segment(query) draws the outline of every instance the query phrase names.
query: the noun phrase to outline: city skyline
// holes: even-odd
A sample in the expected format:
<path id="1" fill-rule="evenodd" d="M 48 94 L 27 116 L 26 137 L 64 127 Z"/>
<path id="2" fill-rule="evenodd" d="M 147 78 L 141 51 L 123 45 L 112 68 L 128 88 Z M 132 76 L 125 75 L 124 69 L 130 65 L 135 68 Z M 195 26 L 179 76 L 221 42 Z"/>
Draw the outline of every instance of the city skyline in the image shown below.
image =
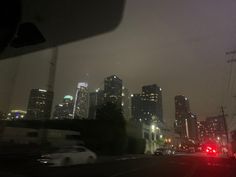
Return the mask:
<path id="1" fill-rule="evenodd" d="M 131 98 L 133 97 L 134 93 L 130 93 L 128 88 L 127 88 L 122 84 L 123 80 L 116 75 L 114 74 L 105 78 L 104 79 L 104 86 L 101 88 L 92 89 L 88 86 L 88 82 L 78 82 L 77 87 L 76 93 L 69 95 L 64 94 L 63 101 L 63 102 L 60 102 L 56 103 L 55 107 L 53 107 L 51 111 L 52 113 L 51 118 L 55 118 L 54 114 L 58 111 L 60 112 L 63 107 L 65 107 L 63 105 L 65 102 L 67 106 L 69 102 L 70 102 L 78 104 L 77 102 L 82 100 L 80 99 L 78 93 L 79 95 L 80 90 L 86 88 L 86 92 L 91 96 L 88 97 L 89 101 L 89 107 L 91 107 L 90 102 L 93 102 L 91 106 L 99 105 L 103 103 L 113 101 L 117 104 L 122 106 L 123 114 L 127 117 L 131 118 Z M 156 84 L 151 84 L 149 85 L 141 86 L 142 90 L 143 90 L 141 94 L 144 100 L 157 101 L 159 102 L 157 103 L 161 105 L 161 107 L 154 111 L 156 116 L 162 121 L 163 121 L 162 112 L 162 93 L 161 95 L 162 88 L 157 86 Z M 34 88 L 30 91 L 35 90 L 41 93 L 47 93 L 48 91 L 43 89 L 37 88 L 38 89 Z M 109 95 L 113 98 L 115 94 L 117 98 L 115 98 L 115 100 L 106 99 Z M 73 110 L 77 109 L 75 104 Z M 31 98 L 31 93 L 28 99 L 30 100 Z M 148 104 L 147 104 L 147 107 L 153 106 Z M 145 95 L 145 89 L 144 90 L 145 87 L 147 92 Z M 97 96 L 97 94 L 100 94 L 100 97 Z M 101 98 L 101 93 L 103 96 L 103 98 Z M 156 110 L 158 113 L 158 115 L 156 115 Z M 106 92 L 104 91 L 105 89 L 106 87 Z M 73 112 L 75 111 L 70 110 Z M 157 94 L 156 92 L 157 89 Z"/>
<path id="2" fill-rule="evenodd" d="M 115 73 L 128 83 L 127 86 L 132 93 L 140 92 L 140 86 L 152 83 L 157 83 L 163 87 L 163 109 L 168 124 L 173 125 L 174 115 L 174 108 L 173 97 L 180 94 L 187 95 L 192 102 L 191 106 L 193 110 L 199 114 L 199 119 L 212 115 L 216 115 L 220 113 L 219 107 L 223 104 L 227 106 L 224 99 L 229 71 L 229 66 L 226 62 L 229 56 L 225 56 L 225 51 L 235 50 L 235 35 L 234 30 L 236 25 L 234 12 L 235 2 L 229 1 L 215 2 L 213 7 L 211 1 L 195 2 L 186 1 L 183 3 L 166 1 L 161 3 L 155 0 L 151 0 L 147 3 L 142 1 L 127 1 L 122 22 L 117 29 L 109 33 L 81 41 L 63 45 L 58 47 L 58 59 L 55 83 L 55 94 L 54 105 L 60 101 L 64 94 L 75 94 L 75 89 L 74 85 L 79 81 L 88 80 L 91 88 L 96 88 L 101 87 L 102 78 Z M 26 100 L 24 100 L 28 95 L 31 88 L 41 88 L 46 87 L 48 74 L 48 63 L 52 54 L 51 49 L 37 52 L 1 61 L 0 67 L 1 71 L 0 80 L 2 84 L 0 92 L 0 106 L 3 110 L 10 109 L 25 109 Z M 218 25 L 221 21 L 223 25 Z"/>
<path id="3" fill-rule="evenodd" d="M 65 176 L 154 177 L 158 176 L 189 177 L 236 177 L 236 19 L 236 0 L 206 0 L 202 1 L 186 0 L 175 1 L 171 0 L 147 0 L 89 1 L 43 0 L 39 1 L 21 0 L 11 0 L 0 7 L 0 40 L 0 148 L 1 160 L 0 173 L 9 176 Z"/>
<path id="4" fill-rule="evenodd" d="M 81 84 L 86 87 L 86 90 L 87 88 L 89 94 L 91 93 L 100 91 L 102 89 L 104 90 L 105 85 L 101 87 L 97 88 L 92 88 L 88 86 L 90 84 L 84 79 L 83 81 L 85 82 L 78 82 L 78 86 L 77 90 L 80 86 L 81 88 Z M 115 77 L 119 79 L 120 79 L 118 75 L 117 77 L 117 74 L 113 74 L 110 76 L 108 76 L 100 80 L 104 80 L 104 85 L 105 83 L 107 78 L 111 78 Z M 142 95 L 142 87 L 148 86 L 148 84 L 147 84 L 143 86 L 141 86 L 139 87 L 140 91 L 140 95 Z M 51 111 L 51 118 L 53 118 L 53 116 L 52 116 L 55 110 L 55 106 L 54 106 Z M 74 95 L 75 99 L 76 98 L 76 94 L 78 90 L 76 91 L 74 92 L 76 93 L 72 93 L 69 95 Z M 132 97 L 133 94 L 138 94 L 137 93 L 133 93 L 133 92 L 128 95 Z M 56 106 L 61 104 L 58 102 L 59 103 L 55 103 L 55 100 L 53 101 Z M 188 99 L 188 98 L 183 95 L 179 95 L 182 96 Z M 37 88 L 38 90 L 42 90 L 43 89 Z M 68 95 L 65 92 L 64 96 Z M 124 87 L 122 84 L 122 89 L 124 89 Z M 162 89 L 163 88 L 159 87 L 162 92 Z M 164 120 L 162 121 L 166 122 L 164 117 Z M 204 120 L 207 116 L 203 118 Z M 151 85 L 150 83 L 149 85 Z M 161 114 L 163 114 L 162 112 Z M 215 115 L 217 115 L 216 113 Z M 105 97 L 104 98 L 105 100 Z M 89 113 L 89 110 L 88 111 Z"/>

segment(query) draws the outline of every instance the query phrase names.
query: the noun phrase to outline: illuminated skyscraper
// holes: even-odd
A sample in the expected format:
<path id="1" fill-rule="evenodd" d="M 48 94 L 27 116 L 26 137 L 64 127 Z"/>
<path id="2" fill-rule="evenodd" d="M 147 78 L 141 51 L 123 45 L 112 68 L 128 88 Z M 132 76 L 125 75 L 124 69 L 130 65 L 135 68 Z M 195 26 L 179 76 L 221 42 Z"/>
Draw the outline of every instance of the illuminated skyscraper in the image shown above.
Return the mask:
<path id="1" fill-rule="evenodd" d="M 106 78 L 105 77 L 104 84 L 104 92 L 105 102 L 110 102 L 116 104 L 118 105 L 116 106 L 121 106 L 122 100 L 122 80 L 115 75 L 111 75 L 113 76 L 110 76 Z"/>
<path id="2" fill-rule="evenodd" d="M 208 130 L 207 132 L 207 126 L 206 121 L 199 121 L 197 122 L 198 132 L 198 138 L 200 142 L 204 142 L 207 138 L 207 134 Z"/>
<path id="3" fill-rule="evenodd" d="M 140 121 L 141 123 L 142 119 L 142 101 L 141 94 L 132 94 L 131 97 L 131 105 L 132 119 L 137 120 L 135 121 Z"/>
<path id="4" fill-rule="evenodd" d="M 224 145 L 227 144 L 227 134 L 225 122 L 225 117 L 224 117 L 221 115 L 217 116 L 211 117 L 207 117 L 205 122 L 206 122 L 207 131 L 206 136 L 209 139 L 215 140 L 220 139 L 221 141 Z"/>
<path id="5" fill-rule="evenodd" d="M 121 103 L 122 107 L 122 110 L 124 118 L 127 120 L 131 119 L 131 95 L 128 89 L 124 87 L 122 89 L 122 105 Z"/>
<path id="6" fill-rule="evenodd" d="M 188 130 L 188 138 L 194 140 L 198 140 L 198 135 L 197 120 L 197 116 L 195 114 L 191 113 L 189 113 L 189 116 L 187 120 L 188 126 L 187 124 Z"/>
<path id="7" fill-rule="evenodd" d="M 70 95 L 66 95 L 64 98 L 62 103 L 58 104 L 55 106 L 55 110 L 53 116 L 54 119 L 72 119 L 73 117 L 73 110 L 74 104 L 73 97 Z"/>
<path id="8" fill-rule="evenodd" d="M 89 95 L 89 118 L 91 119 L 95 119 L 96 117 L 96 112 L 99 107 L 104 104 L 104 91 L 100 89 L 96 89 L 96 91 L 95 92 L 91 92 Z"/>
<path id="9" fill-rule="evenodd" d="M 26 118 L 29 119 L 41 119 L 39 120 L 49 119 L 50 117 L 51 110 L 53 98 L 53 93 L 54 92 L 41 89 L 32 89 L 30 93 L 30 95 L 28 105 Z"/>
<path id="10" fill-rule="evenodd" d="M 141 96 L 142 102 L 142 118 L 144 122 L 150 123 L 153 121 L 157 121 L 163 122 L 163 118 L 162 103 L 162 89 L 155 84 L 151 85 L 147 85 L 142 87 L 142 98 Z"/>
<path id="11" fill-rule="evenodd" d="M 89 96 L 88 87 L 88 83 L 84 82 L 79 82 L 77 88 L 76 92 L 75 101 L 73 112 L 73 117 L 76 118 L 82 119 L 86 119 L 88 118 L 89 108 Z"/>
<path id="12" fill-rule="evenodd" d="M 175 97 L 175 129 L 176 133 L 180 134 L 181 138 L 189 137 L 188 136 L 188 128 L 186 127 L 187 123 L 190 113 L 190 107 L 188 98 L 184 96 L 180 95 L 179 95 Z"/>

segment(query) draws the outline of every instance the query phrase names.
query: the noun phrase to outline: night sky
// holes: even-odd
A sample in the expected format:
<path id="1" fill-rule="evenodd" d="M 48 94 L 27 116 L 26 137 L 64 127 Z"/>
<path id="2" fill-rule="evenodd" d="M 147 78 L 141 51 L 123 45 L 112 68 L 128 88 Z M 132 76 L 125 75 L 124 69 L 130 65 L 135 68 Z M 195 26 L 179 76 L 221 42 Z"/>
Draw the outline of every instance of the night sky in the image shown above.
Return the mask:
<path id="1" fill-rule="evenodd" d="M 174 117 L 174 95 L 181 94 L 187 96 L 190 100 L 191 111 L 203 119 L 207 116 L 216 115 L 220 113 L 220 106 L 224 101 L 224 97 L 229 70 L 229 66 L 226 62 L 227 58 L 224 52 L 236 49 L 236 1 L 232 0 L 206 0 L 202 1 L 190 0 L 180 0 L 176 1 L 164 0 L 127 0 L 122 22 L 118 28 L 111 32 L 84 40 L 64 45 L 59 47 L 59 58 L 56 76 L 54 104 L 61 102 L 64 95 L 68 94 L 75 95 L 76 84 L 80 81 L 87 81 L 91 91 L 99 87 L 103 87 L 103 79 L 110 75 L 115 74 L 123 80 L 125 85 L 133 93 L 139 93 L 143 85 L 155 83 L 163 89 L 164 119 L 168 125 L 173 125 Z M 0 61 L 0 80 L 1 84 L 0 93 L 0 110 L 6 111 L 9 109 L 26 109 L 29 93 L 31 88 L 46 88 L 48 71 L 48 64 L 51 54 L 51 49 L 10 59 Z"/>

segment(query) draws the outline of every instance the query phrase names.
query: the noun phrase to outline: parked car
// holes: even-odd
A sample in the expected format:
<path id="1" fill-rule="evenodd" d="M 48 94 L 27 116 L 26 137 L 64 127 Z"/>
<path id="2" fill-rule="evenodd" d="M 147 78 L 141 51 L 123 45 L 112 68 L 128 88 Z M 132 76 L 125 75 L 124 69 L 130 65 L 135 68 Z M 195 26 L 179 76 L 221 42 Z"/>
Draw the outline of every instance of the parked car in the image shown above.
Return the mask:
<path id="1" fill-rule="evenodd" d="M 172 149 L 166 148 L 157 148 L 154 153 L 154 155 L 174 155 L 175 153 L 176 152 Z"/>
<path id="2" fill-rule="evenodd" d="M 66 147 L 58 150 L 53 153 L 46 154 L 42 155 L 40 159 L 39 160 L 40 163 L 46 164 L 50 166 L 67 166 L 81 164 L 93 163 L 96 161 L 97 157 L 95 153 L 83 146 L 75 146 L 71 147 Z"/>

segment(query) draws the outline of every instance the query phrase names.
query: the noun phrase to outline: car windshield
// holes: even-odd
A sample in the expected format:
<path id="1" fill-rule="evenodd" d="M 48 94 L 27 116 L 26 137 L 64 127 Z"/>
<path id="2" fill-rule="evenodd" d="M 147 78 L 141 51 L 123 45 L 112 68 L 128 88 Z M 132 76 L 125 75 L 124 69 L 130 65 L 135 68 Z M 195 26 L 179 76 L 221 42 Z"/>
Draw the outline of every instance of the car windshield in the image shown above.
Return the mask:
<path id="1" fill-rule="evenodd" d="M 77 150 L 74 148 L 62 148 L 57 150 L 54 152 L 59 153 L 65 153 Z"/>
<path id="2" fill-rule="evenodd" d="M 236 10 L 236 0 L 206 0 L 202 1 L 192 0 L 103 0 L 91 1 L 45 0 L 9 0 L 6 4 L 0 6 L 0 176 L 21 176 L 44 177 L 77 176 L 134 177 L 138 176 L 149 177 L 159 176 L 194 177 L 214 176 L 219 177 L 236 176 Z M 45 153 L 66 153 L 57 155 L 53 158 L 42 158 Z"/>

